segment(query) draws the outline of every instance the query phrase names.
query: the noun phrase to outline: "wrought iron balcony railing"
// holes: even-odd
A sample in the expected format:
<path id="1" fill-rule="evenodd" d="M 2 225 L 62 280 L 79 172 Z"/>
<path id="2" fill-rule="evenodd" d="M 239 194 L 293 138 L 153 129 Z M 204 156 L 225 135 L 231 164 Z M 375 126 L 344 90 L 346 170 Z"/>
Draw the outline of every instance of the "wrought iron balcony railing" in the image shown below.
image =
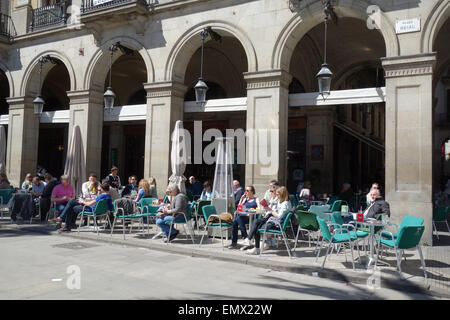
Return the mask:
<path id="1" fill-rule="evenodd" d="M 10 16 L 0 13 L 0 35 L 9 39 L 15 36 L 16 36 L 16 32 Z"/>
<path id="2" fill-rule="evenodd" d="M 52 5 L 50 5 L 31 10 L 31 16 L 30 21 L 29 32 L 57 26 L 61 26 L 66 24 L 68 19 L 67 10 L 68 3 L 63 2 Z"/>
<path id="3" fill-rule="evenodd" d="M 86 13 L 87 13 L 99 10 L 111 8 L 135 2 L 140 3 L 145 6 L 149 6 L 146 0 L 82 0 L 81 14 Z"/>

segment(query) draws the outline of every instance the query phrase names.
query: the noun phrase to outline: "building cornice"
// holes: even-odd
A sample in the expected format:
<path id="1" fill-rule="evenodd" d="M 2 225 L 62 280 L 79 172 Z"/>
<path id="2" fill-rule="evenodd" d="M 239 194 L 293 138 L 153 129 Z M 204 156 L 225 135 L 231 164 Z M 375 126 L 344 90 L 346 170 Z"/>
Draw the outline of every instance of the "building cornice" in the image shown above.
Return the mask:
<path id="1" fill-rule="evenodd" d="M 436 63 L 436 53 L 432 53 L 430 54 L 424 54 L 386 58 L 381 59 L 383 67 L 385 70 L 385 78 L 405 77 L 423 75 L 428 75 L 432 74 Z"/>
<path id="2" fill-rule="evenodd" d="M 268 88 L 281 87 L 288 88 L 291 81 L 292 77 L 289 73 L 283 70 L 269 70 L 265 71 L 250 72 L 244 73 L 244 78 L 247 83 L 247 90 Z"/>
<path id="3" fill-rule="evenodd" d="M 152 98 L 169 97 L 173 96 L 178 97 L 184 97 L 185 94 L 188 87 L 183 84 L 176 82 L 170 81 L 161 82 L 149 83 L 144 84 L 144 88 L 147 92 L 147 98 Z"/>

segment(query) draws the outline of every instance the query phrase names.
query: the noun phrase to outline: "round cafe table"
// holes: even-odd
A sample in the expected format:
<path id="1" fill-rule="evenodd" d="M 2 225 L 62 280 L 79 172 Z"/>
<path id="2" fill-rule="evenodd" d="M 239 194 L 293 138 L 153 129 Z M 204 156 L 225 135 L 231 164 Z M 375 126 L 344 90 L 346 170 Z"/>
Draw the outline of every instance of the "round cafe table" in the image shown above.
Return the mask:
<path id="1" fill-rule="evenodd" d="M 369 231 L 369 236 L 370 254 L 368 263 L 366 267 L 367 270 L 375 261 L 374 252 L 374 250 L 375 234 L 380 231 L 384 229 L 387 225 L 381 221 L 375 219 L 369 218 L 369 219 L 364 221 L 364 222 L 357 221 L 356 218 L 354 221 L 356 229 L 362 230 L 360 229 L 364 228 L 365 230 L 363 231 Z M 390 264 L 386 262 L 379 259 L 378 258 L 378 263 L 384 264 L 388 266 L 390 265 Z M 375 229 L 379 229 L 376 232 Z M 381 227 L 379 228 L 376 227 Z"/>

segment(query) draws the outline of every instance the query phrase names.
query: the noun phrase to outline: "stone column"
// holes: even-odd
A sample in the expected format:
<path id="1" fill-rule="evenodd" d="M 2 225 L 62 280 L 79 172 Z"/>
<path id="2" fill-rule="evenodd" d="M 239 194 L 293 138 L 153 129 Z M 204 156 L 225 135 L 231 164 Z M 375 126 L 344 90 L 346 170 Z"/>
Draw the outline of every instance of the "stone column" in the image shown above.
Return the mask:
<path id="1" fill-rule="evenodd" d="M 333 181 L 334 139 L 333 131 L 334 111 L 332 108 L 322 107 L 318 109 L 308 111 L 307 118 L 307 132 L 306 137 L 307 141 L 306 152 L 306 166 L 305 179 L 311 174 L 313 170 L 318 172 L 320 175 L 320 180 L 316 181 L 312 181 L 313 185 L 313 190 L 320 193 L 324 192 L 329 193 L 333 190 Z M 323 160 L 312 160 L 311 147 L 313 146 L 323 146 Z"/>
<path id="2" fill-rule="evenodd" d="M 91 172 L 96 173 L 101 180 L 101 161 L 102 141 L 103 119 L 103 94 L 104 93 L 92 90 L 82 90 L 76 91 L 67 92 L 70 102 L 69 141 L 70 141 L 72 134 L 74 125 L 80 126 L 83 146 L 85 152 L 84 156 L 86 164 L 86 176 Z"/>
<path id="3" fill-rule="evenodd" d="M 280 70 L 271 70 L 259 72 L 245 73 L 244 77 L 247 82 L 247 125 L 246 154 L 246 173 L 245 185 L 254 185 L 258 196 L 263 196 L 268 187 L 269 181 L 275 179 L 279 181 L 281 185 L 286 185 L 287 153 L 288 111 L 288 87 L 292 77 L 287 72 Z"/>
<path id="4" fill-rule="evenodd" d="M 391 219 L 396 223 L 400 223 L 403 216 L 410 215 L 424 218 L 425 232 L 421 240 L 425 243 L 432 245 L 432 215 L 433 211 L 432 192 L 432 156 L 433 148 L 432 131 L 433 127 L 432 114 L 432 92 L 433 70 L 435 63 L 435 54 L 423 54 L 419 55 L 387 58 L 382 60 L 386 75 L 386 200 L 390 203 Z"/>
<path id="5" fill-rule="evenodd" d="M 27 97 L 7 98 L 9 106 L 9 119 L 7 143 L 7 155 L 6 159 L 7 173 L 8 178 L 12 185 L 20 187 L 27 173 L 36 174 L 38 150 L 39 124 L 39 116 L 34 114 L 33 103 L 33 98 Z"/>
<path id="6" fill-rule="evenodd" d="M 171 171 L 170 159 L 171 135 L 172 131 L 177 120 L 183 120 L 184 106 L 184 95 L 187 89 L 184 85 L 174 82 L 160 82 L 144 84 L 144 87 L 147 92 L 147 114 L 146 123 L 145 146 L 144 175 L 147 178 L 151 176 L 156 177 L 158 195 L 161 197 L 165 193 Z"/>

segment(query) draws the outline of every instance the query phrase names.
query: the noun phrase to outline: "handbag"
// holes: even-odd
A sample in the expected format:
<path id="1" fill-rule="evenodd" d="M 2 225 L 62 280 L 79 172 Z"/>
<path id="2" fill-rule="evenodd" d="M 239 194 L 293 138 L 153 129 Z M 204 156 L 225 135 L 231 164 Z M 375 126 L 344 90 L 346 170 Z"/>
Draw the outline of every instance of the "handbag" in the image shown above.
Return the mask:
<path id="1" fill-rule="evenodd" d="M 218 215 L 219 217 L 213 217 L 212 221 L 211 219 L 210 222 L 211 223 L 218 223 L 222 222 L 223 223 L 232 224 L 233 222 L 233 217 L 231 213 L 222 213 Z M 220 217 L 220 219 L 218 218 Z"/>

